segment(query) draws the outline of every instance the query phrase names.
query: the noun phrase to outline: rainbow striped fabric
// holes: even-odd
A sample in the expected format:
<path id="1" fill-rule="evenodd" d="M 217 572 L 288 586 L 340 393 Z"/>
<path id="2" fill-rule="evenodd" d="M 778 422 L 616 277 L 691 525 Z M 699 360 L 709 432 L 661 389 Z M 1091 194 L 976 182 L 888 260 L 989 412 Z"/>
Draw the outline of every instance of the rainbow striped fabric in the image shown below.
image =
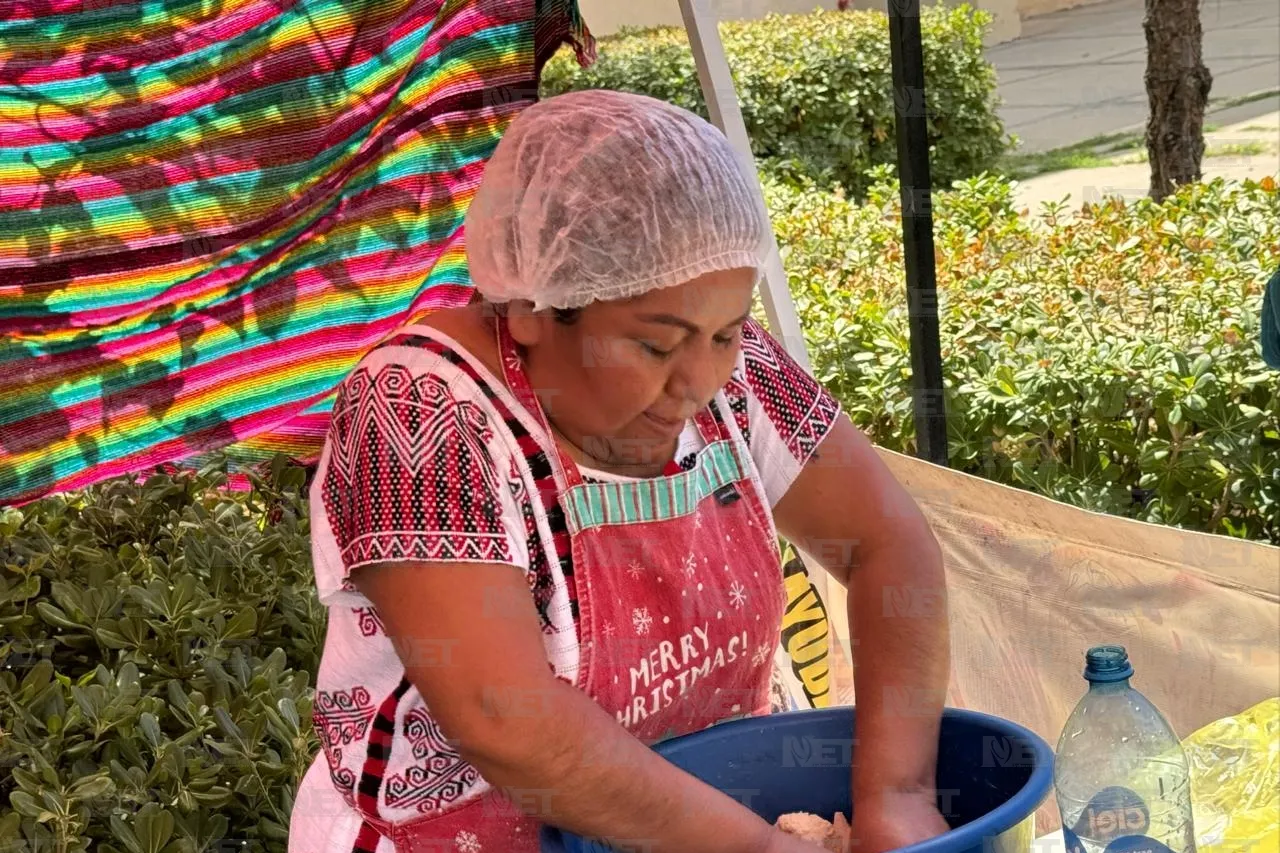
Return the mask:
<path id="1" fill-rule="evenodd" d="M 567 41 L 586 65 L 595 50 L 573 0 L 0 0 L 0 503 L 15 503 L 230 446 L 250 456 L 282 451 L 306 460 L 321 446 L 333 389 L 365 352 L 398 327 L 432 310 L 470 299 L 460 222 L 488 157 L 510 119 L 535 98 L 540 64 Z"/>

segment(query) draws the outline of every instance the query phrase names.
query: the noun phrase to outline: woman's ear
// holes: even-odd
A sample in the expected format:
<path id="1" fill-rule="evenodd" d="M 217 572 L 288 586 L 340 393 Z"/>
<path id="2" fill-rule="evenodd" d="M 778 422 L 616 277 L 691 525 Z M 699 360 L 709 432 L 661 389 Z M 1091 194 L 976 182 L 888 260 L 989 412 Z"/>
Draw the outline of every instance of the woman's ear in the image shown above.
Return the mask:
<path id="1" fill-rule="evenodd" d="M 549 319 L 543 312 L 534 312 L 532 303 L 518 300 L 506 303 L 505 312 L 508 328 L 514 341 L 525 348 L 536 346 L 542 339 Z"/>

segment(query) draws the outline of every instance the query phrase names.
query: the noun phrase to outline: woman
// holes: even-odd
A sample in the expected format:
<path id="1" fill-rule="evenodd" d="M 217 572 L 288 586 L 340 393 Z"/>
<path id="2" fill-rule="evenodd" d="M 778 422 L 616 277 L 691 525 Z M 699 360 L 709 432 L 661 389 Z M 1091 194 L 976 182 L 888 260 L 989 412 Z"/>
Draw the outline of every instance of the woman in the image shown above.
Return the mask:
<path id="1" fill-rule="evenodd" d="M 365 358 L 340 391 L 311 501 L 317 582 L 330 616 L 314 711 L 324 749 L 301 786 L 293 817 L 290 851 L 535 851 L 540 822 L 654 851 L 746 853 L 819 849 L 778 832 L 743 806 L 663 761 L 645 745 L 731 717 L 768 712 L 769 678 L 784 602 L 776 534 L 804 546 L 847 586 L 857 648 L 860 746 L 853 775 L 857 850 L 877 853 L 945 831 L 933 792 L 938 727 L 949 662 L 946 617 L 941 608 L 887 612 L 892 587 L 937 601 L 945 589 L 939 549 L 919 511 L 829 396 L 748 316 L 768 239 L 768 217 L 723 135 L 694 115 L 646 97 L 596 91 L 558 97 L 529 108 L 512 124 L 490 161 L 464 224 L 477 301 L 409 328 Z"/>

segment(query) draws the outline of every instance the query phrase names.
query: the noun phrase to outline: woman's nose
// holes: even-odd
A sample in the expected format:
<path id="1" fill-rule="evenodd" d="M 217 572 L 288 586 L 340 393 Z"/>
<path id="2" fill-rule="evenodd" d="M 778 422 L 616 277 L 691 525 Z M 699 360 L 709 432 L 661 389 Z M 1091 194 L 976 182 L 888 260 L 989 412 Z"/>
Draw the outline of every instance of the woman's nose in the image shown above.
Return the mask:
<path id="1" fill-rule="evenodd" d="M 719 389 L 721 383 L 718 376 L 717 366 L 714 360 L 704 353 L 690 355 L 683 359 L 674 372 L 668 385 L 668 391 L 674 397 L 699 407 L 711 400 Z"/>

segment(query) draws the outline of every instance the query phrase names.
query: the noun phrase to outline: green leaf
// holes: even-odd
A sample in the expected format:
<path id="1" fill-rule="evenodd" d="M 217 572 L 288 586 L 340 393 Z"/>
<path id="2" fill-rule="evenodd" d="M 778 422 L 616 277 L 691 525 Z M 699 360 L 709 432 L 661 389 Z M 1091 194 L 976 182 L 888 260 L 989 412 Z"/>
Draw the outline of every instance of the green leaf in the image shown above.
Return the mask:
<path id="1" fill-rule="evenodd" d="M 21 603 L 36 597 L 40 594 L 42 579 L 39 575 L 32 574 L 26 577 L 13 586 L 6 590 L 0 590 L 0 605 L 7 602 L 16 603 Z"/>
<path id="2" fill-rule="evenodd" d="M 58 607 L 68 614 L 73 614 L 83 611 L 81 591 L 64 581 L 53 581 L 50 589 L 51 595 Z"/>
<path id="3" fill-rule="evenodd" d="M 80 800 L 90 800 L 110 794 L 115 790 L 115 785 L 107 775 L 102 774 L 78 780 L 73 784 L 69 792 L 71 797 Z"/>
<path id="4" fill-rule="evenodd" d="M 1175 404 L 1168 415 L 1168 421 L 1171 425 L 1175 425 L 1181 422 L 1182 418 L 1182 408 L 1180 404 Z"/>
<path id="5" fill-rule="evenodd" d="M 256 609 L 250 606 L 245 606 L 239 610 L 227 623 L 223 636 L 227 639 L 248 639 L 256 634 L 257 626 L 257 614 Z"/>
<path id="6" fill-rule="evenodd" d="M 38 803 L 34 796 L 24 791 L 15 791 L 10 794 L 10 802 L 16 812 L 26 817 L 32 818 L 36 818 L 46 810 Z"/>
<path id="7" fill-rule="evenodd" d="M 158 720 L 155 715 L 149 712 L 144 712 L 139 717 L 138 722 L 138 726 L 143 733 L 148 743 L 154 748 L 159 746 L 163 740 L 163 734 Z"/>
<path id="8" fill-rule="evenodd" d="M 66 801 L 58 791 L 42 790 L 41 797 L 47 810 L 55 814 L 62 814 L 66 812 Z"/>
<path id="9" fill-rule="evenodd" d="M 174 828 L 174 820 L 172 814 L 153 803 L 148 803 L 137 814 L 134 821 L 134 828 L 142 853 L 160 853 L 172 836 Z"/>
<path id="10" fill-rule="evenodd" d="M 17 812 L 11 812 L 0 817 L 0 840 L 8 842 L 14 842 L 21 839 L 21 815 Z"/>
<path id="11" fill-rule="evenodd" d="M 242 750 L 246 750 L 248 746 L 243 733 L 231 717 L 225 708 L 217 707 L 213 709 L 214 717 L 222 731 L 234 742 L 236 746 Z"/>
<path id="12" fill-rule="evenodd" d="M 19 788 L 24 789 L 28 792 L 37 791 L 43 787 L 40 777 L 20 767 L 15 767 L 10 770 L 13 780 L 17 783 Z"/>
<path id="13" fill-rule="evenodd" d="M 64 629 L 83 629 L 83 624 L 73 620 L 61 609 L 46 601 L 37 601 L 35 605 L 36 612 L 49 624 Z"/>
<path id="14" fill-rule="evenodd" d="M 117 814 L 111 814 L 108 819 L 113 836 L 119 841 L 132 853 L 145 853 L 133 829 Z"/>
<path id="15" fill-rule="evenodd" d="M 287 698 L 283 698 L 277 701 L 277 707 L 284 720 L 288 722 L 292 729 L 296 732 L 300 727 L 300 719 L 295 705 L 293 701 Z"/>

